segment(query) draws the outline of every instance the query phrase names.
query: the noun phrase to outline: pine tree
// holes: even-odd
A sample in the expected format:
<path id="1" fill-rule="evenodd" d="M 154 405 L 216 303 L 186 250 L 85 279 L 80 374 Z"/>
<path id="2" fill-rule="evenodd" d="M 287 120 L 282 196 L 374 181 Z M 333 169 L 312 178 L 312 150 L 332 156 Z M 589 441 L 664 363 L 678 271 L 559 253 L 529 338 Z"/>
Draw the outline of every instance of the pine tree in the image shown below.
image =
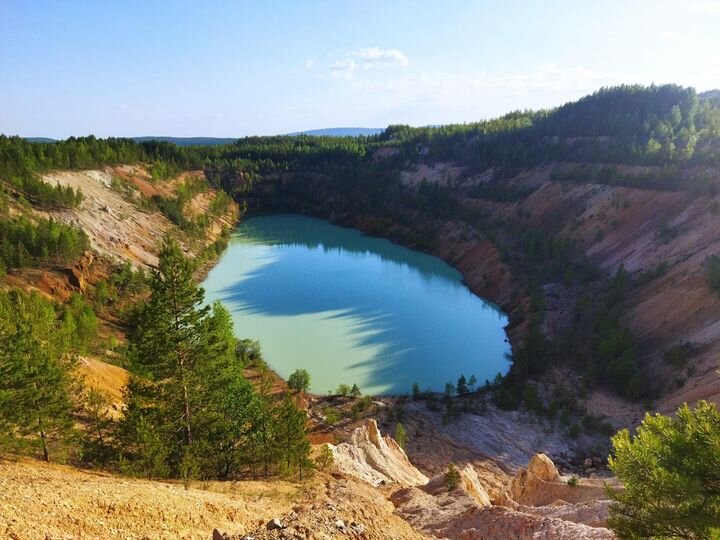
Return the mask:
<path id="1" fill-rule="evenodd" d="M 238 397 L 246 401 L 252 397 L 242 376 L 242 362 L 237 356 L 230 315 L 222 305 L 203 306 L 204 291 L 193 283 L 194 264 L 184 256 L 178 243 L 167 238 L 162 246 L 158 268 L 153 273 L 150 281 L 151 297 L 140 313 L 137 333 L 132 337 L 134 377 L 130 381 L 124 433 L 129 446 L 143 434 L 139 430 L 141 419 L 144 424 L 145 435 L 152 434 L 153 455 L 160 453 L 166 456 L 169 469 L 189 480 L 189 476 L 199 472 L 221 475 L 230 474 L 234 462 L 228 453 L 235 444 L 237 424 L 247 418 L 232 418 L 241 408 Z M 224 453 L 224 465 L 216 459 L 218 450 Z M 155 445 L 166 445 L 162 452 L 155 450 Z"/>
<path id="2" fill-rule="evenodd" d="M 407 440 L 407 433 L 402 423 L 398 422 L 396 426 L 395 435 L 395 439 L 399 446 L 404 449 L 406 448 Z"/>
<path id="3" fill-rule="evenodd" d="M 34 435 L 45 461 L 50 461 L 50 449 L 54 443 L 66 441 L 72 431 L 72 403 L 70 399 L 72 359 L 68 355 L 67 335 L 58 319 L 53 305 L 36 293 L 28 294 L 18 291 L 0 294 L 0 425 L 6 433 L 25 437 Z"/>
<path id="4" fill-rule="evenodd" d="M 210 307 L 201 307 L 205 293 L 193 283 L 194 265 L 183 254 L 179 244 L 168 236 L 161 247 L 158 269 L 153 271 L 150 282 L 152 295 L 140 318 L 137 336 L 134 341 L 137 348 L 137 367 L 146 372 L 152 380 L 157 381 L 161 396 L 177 420 L 171 420 L 175 429 L 182 434 L 182 445 L 191 445 L 193 440 L 193 416 L 198 396 L 194 392 L 196 383 L 196 369 L 204 356 L 205 336 L 201 329 L 201 324 Z"/>
<path id="5" fill-rule="evenodd" d="M 675 417 L 647 414 L 633 437 L 627 429 L 622 430 L 612 438 L 614 450 L 609 459 L 609 466 L 622 482 L 625 489 L 606 489 L 612 500 L 608 524 L 622 538 L 717 538 L 720 533 L 720 413 L 715 404 L 701 401 L 692 410 L 686 404 L 679 408 Z"/>
<path id="6" fill-rule="evenodd" d="M 311 466 L 310 457 L 310 444 L 307 438 L 307 418 L 305 412 L 299 409 L 294 402 L 290 393 L 286 393 L 284 398 L 277 412 L 277 431 L 281 454 L 280 457 L 288 474 L 296 467 L 302 480 L 303 470 Z"/>
<path id="7" fill-rule="evenodd" d="M 106 392 L 92 387 L 84 393 L 83 400 L 83 408 L 88 424 L 88 431 L 84 439 L 83 459 L 99 463 L 102 468 L 106 466 L 110 457 L 110 434 L 112 427 L 112 420 L 109 414 L 111 403 L 110 398 Z"/>
<path id="8" fill-rule="evenodd" d="M 457 382 L 457 391 L 458 395 L 466 395 L 468 392 L 467 382 L 465 377 L 462 373 Z"/>

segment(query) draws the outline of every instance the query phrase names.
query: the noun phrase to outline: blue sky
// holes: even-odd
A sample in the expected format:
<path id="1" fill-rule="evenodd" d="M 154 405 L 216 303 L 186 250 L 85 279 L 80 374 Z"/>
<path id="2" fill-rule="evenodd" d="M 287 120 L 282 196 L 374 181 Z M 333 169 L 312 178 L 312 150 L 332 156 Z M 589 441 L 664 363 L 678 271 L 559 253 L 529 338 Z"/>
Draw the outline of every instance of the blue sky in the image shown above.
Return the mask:
<path id="1" fill-rule="evenodd" d="M 315 128 L 345 126 L 383 127 L 393 122 L 420 125 L 476 121 L 516 109 L 549 107 L 580 97 L 606 84 L 674 82 L 704 90 L 720 87 L 720 0 L 662 0 L 390 1 L 266 1 L 0 0 L 0 132 L 25 136 L 67 137 L 71 135 L 124 136 L 155 135 L 190 136 L 235 136 L 283 133 Z"/>

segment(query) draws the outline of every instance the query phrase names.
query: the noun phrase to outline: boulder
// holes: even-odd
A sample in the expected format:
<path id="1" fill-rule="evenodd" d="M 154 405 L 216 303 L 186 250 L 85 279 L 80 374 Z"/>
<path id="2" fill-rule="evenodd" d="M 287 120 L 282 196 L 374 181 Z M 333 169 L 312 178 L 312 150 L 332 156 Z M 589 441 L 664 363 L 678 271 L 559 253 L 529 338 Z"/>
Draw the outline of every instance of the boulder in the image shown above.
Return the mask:
<path id="1" fill-rule="evenodd" d="M 333 450 L 335 469 L 342 473 L 358 478 L 371 484 L 377 486 L 387 483 L 394 483 L 404 486 L 425 485 L 429 479 L 415 467 L 411 463 L 403 449 L 398 445 L 396 441 L 387 435 L 383 436 L 380 432 L 375 420 L 369 419 L 364 426 L 355 429 L 348 443 L 343 443 L 337 446 L 327 445 Z"/>
<path id="2" fill-rule="evenodd" d="M 271 520 L 266 524 L 266 529 L 269 530 L 274 530 L 283 529 L 284 527 L 282 523 L 279 518 L 275 518 Z"/>
<path id="3" fill-rule="evenodd" d="M 543 453 L 533 455 L 528 467 L 528 471 L 533 474 L 539 479 L 548 482 L 560 481 L 560 475 L 557 469 L 551 459 Z"/>

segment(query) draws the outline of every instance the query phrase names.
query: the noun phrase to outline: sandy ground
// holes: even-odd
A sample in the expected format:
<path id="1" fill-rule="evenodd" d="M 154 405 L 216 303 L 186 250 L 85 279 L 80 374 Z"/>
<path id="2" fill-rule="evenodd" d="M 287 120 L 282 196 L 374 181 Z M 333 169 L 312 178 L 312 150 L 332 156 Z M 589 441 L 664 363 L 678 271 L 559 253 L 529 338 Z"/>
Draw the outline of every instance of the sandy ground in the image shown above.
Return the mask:
<path id="1" fill-rule="evenodd" d="M 0 537 L 15 540 L 124 539 L 209 539 L 214 527 L 236 530 L 253 528 L 260 520 L 268 520 L 289 510 L 303 487 L 295 484 L 281 481 L 263 482 L 211 483 L 206 490 L 192 487 L 186 491 L 182 485 L 124 478 L 93 471 L 84 471 L 64 466 L 27 460 L 0 460 Z"/>

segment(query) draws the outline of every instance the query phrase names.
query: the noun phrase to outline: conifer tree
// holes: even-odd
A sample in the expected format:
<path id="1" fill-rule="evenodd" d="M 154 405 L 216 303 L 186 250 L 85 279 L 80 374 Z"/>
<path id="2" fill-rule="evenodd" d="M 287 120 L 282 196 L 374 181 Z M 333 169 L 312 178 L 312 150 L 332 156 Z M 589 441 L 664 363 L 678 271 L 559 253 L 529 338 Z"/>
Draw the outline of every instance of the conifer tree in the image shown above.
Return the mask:
<path id="1" fill-rule="evenodd" d="M 257 400 L 250 385 L 242 375 L 243 362 L 233 333 L 232 320 L 228 311 L 219 303 L 209 306 L 203 305 L 204 291 L 193 283 L 194 264 L 184 256 L 178 243 L 171 239 L 165 239 L 161 250 L 159 263 L 150 280 L 151 297 L 138 315 L 138 330 L 132 338 L 132 365 L 134 373 L 129 385 L 123 432 L 127 445 L 139 465 L 142 475 L 177 474 L 187 482 L 196 475 L 227 477 L 238 471 L 243 447 L 247 450 L 251 436 L 250 429 L 260 425 L 268 431 L 263 444 L 270 442 L 271 424 L 268 403 Z M 270 459 L 265 466 L 268 471 L 271 463 Z"/>
<path id="2" fill-rule="evenodd" d="M 305 412 L 299 409 L 294 402 L 290 393 L 286 393 L 282 402 L 277 411 L 277 426 L 278 442 L 280 446 L 281 458 L 283 460 L 285 469 L 289 474 L 294 469 L 298 470 L 300 478 L 302 480 L 304 470 L 311 466 L 310 456 L 310 444 L 307 438 L 307 418 Z"/>
<path id="3" fill-rule="evenodd" d="M 72 432 L 70 389 L 72 361 L 68 354 L 67 335 L 59 321 L 53 305 L 36 293 L 26 294 L 20 291 L 0 292 L 0 425 L 5 433 L 22 437 L 30 437 L 37 442 L 45 461 L 50 461 L 52 443 L 65 441 Z"/>

